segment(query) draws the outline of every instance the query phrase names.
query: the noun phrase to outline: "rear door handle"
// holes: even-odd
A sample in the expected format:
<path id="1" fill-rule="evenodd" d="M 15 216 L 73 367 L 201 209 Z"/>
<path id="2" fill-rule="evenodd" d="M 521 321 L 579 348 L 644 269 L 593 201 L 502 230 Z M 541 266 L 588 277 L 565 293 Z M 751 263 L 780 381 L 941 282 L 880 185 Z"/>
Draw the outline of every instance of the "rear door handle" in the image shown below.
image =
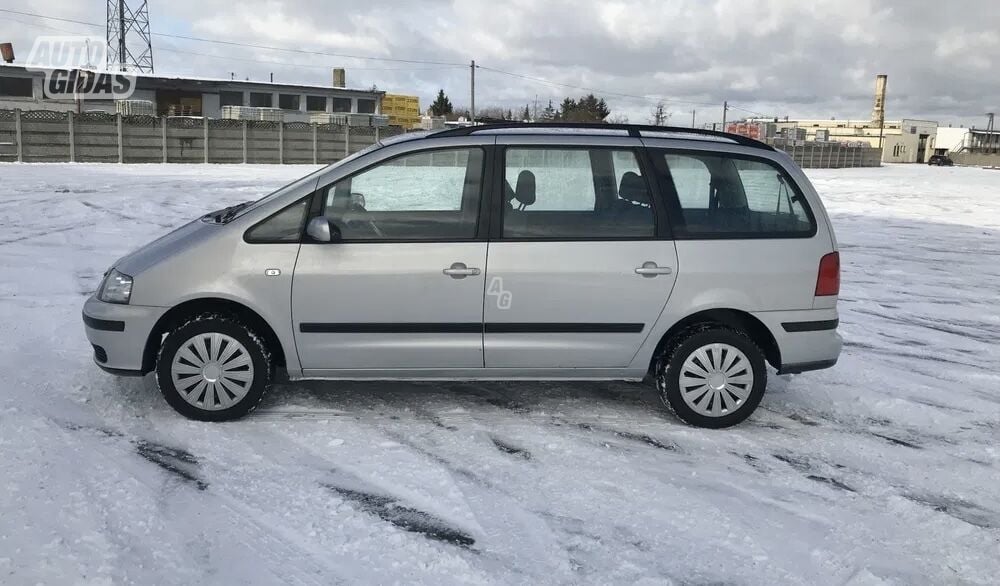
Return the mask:
<path id="1" fill-rule="evenodd" d="M 480 269 L 473 267 L 471 268 L 461 262 L 457 262 L 452 264 L 449 268 L 443 269 L 442 273 L 456 279 L 461 279 L 470 276 L 476 276 L 480 274 Z"/>
<path id="2" fill-rule="evenodd" d="M 667 275 L 672 274 L 673 271 L 671 267 L 660 267 L 655 262 L 647 261 L 641 267 L 635 268 L 635 273 L 649 278 L 655 277 L 658 275 Z"/>

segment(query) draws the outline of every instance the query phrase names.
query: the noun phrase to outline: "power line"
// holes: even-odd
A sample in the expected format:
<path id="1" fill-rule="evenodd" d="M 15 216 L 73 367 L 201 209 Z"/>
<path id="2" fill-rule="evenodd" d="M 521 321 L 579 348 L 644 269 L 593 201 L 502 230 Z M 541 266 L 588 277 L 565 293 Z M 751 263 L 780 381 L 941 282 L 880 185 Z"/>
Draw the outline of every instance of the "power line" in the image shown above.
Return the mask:
<path id="1" fill-rule="evenodd" d="M 164 51 L 174 53 L 231 61 L 246 62 L 267 65 L 274 65 L 303 68 L 311 68 L 329 70 L 329 66 L 281 61 L 262 60 L 246 58 L 232 57 L 221 55 L 201 53 L 197 52 L 159 46 L 156 51 Z M 433 71 L 448 70 L 469 67 L 466 65 L 452 65 L 448 66 L 426 67 L 373 68 L 367 67 L 351 67 L 351 71 Z"/>
<path id="2" fill-rule="evenodd" d="M 747 108 L 734 105 L 731 103 L 728 104 L 729 109 L 734 109 L 749 113 L 755 116 L 762 118 L 767 118 L 768 116 L 758 112 L 751 110 L 747 109 Z"/>
<path id="3" fill-rule="evenodd" d="M 283 61 L 275 61 L 244 58 L 182 50 L 171 47 L 158 46 L 157 51 L 224 60 L 254 63 L 264 65 L 276 65 L 300 68 L 311 68 L 329 70 L 329 66 Z M 352 71 L 435 71 L 457 69 L 465 69 L 467 65 L 428 67 L 424 68 L 418 67 L 381 68 L 365 67 L 352 67 Z M 11 17 L 10 21 L 41 29 L 79 35 L 79 31 L 75 31 Z"/>
<path id="4" fill-rule="evenodd" d="M 611 91 L 603 89 L 580 86 L 553 81 L 545 79 L 497 69 L 480 65 L 477 68 L 488 71 L 509 76 L 539 83 L 582 91 L 586 91 L 603 95 L 635 99 L 651 103 L 664 102 L 708 106 L 718 106 L 714 103 L 662 98 L 655 96 L 643 96 Z"/>
<path id="5" fill-rule="evenodd" d="M 8 20 L 29 26 L 42 29 L 72 34 L 79 34 L 79 31 L 73 31 L 62 28 L 54 27 L 34 22 L 8 17 Z"/>
<path id="6" fill-rule="evenodd" d="M 385 57 L 375 57 L 317 51 L 203 38 L 192 36 L 153 32 L 152 35 L 159 37 L 229 46 L 243 47 L 308 55 L 420 65 L 435 65 L 440 67 L 416 68 L 351 68 L 372 71 L 394 71 L 439 70 L 469 67 L 466 63 L 413 59 L 401 59 Z M 603 89 L 558 82 L 539 77 L 531 76 L 481 65 L 475 65 L 478 69 L 546 85 L 653 103 L 660 102 L 700 106 L 718 106 L 710 102 L 664 98 L 653 95 L 637 95 Z M 161 51 L 234 61 L 241 61 L 269 65 L 283 65 L 295 67 L 326 69 L 326 66 L 223 56 L 194 52 L 168 47 L 157 47 Z M 0 12 L 64 22 L 103 29 L 105 25 L 79 20 L 44 15 L 36 13 L 0 8 Z M 746 112 L 761 117 L 767 117 L 762 114 L 746 108 L 730 104 L 729 108 Z M 40 24 L 34 26 L 70 32 Z"/>
<path id="7" fill-rule="evenodd" d="M 260 49 L 265 50 L 282 51 L 301 54 L 363 60 L 380 61 L 402 63 L 465 67 L 465 64 L 452 62 L 412 59 L 399 59 L 395 58 L 366 56 L 289 48 L 232 41 L 226 41 L 183 35 L 153 32 L 153 36 L 198 42 Z M 106 25 L 84 21 L 58 17 L 48 16 L 36 13 L 26 12 L 0 8 L 0 12 L 59 21 L 102 28 Z"/>

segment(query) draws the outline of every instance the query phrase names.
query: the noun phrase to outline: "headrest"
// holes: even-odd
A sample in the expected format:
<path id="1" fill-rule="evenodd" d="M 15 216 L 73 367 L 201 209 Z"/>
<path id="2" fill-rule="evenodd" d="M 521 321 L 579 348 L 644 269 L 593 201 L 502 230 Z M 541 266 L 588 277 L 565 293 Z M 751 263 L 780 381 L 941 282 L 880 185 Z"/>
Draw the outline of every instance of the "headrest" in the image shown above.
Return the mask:
<path id="1" fill-rule="evenodd" d="M 529 206 L 535 203 L 536 199 L 536 182 L 535 175 L 530 171 L 524 170 L 519 173 L 516 184 L 515 193 L 516 200 L 523 206 Z"/>
<path id="2" fill-rule="evenodd" d="M 635 205 L 651 206 L 651 198 L 645 181 L 637 174 L 631 171 L 625 173 L 622 178 L 619 189 L 619 197 L 624 200 Z"/>

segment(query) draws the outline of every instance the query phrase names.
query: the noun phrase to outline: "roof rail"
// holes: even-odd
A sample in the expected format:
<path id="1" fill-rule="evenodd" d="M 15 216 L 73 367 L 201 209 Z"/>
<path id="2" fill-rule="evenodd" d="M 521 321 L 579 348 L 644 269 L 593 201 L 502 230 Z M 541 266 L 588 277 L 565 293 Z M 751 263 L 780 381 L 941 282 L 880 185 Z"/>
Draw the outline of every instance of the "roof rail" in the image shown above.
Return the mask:
<path id="1" fill-rule="evenodd" d="M 774 148 L 765 143 L 745 136 L 713 130 L 682 127 L 623 124 L 592 122 L 543 122 L 539 123 L 523 122 L 509 122 L 469 126 L 448 129 L 435 132 L 430 135 L 436 138 L 466 136 L 479 132 L 486 131 L 513 129 L 558 128 L 598 130 L 611 130 L 626 131 L 630 137 L 640 138 L 645 133 L 676 133 L 725 139 L 744 146 L 774 151 Z"/>

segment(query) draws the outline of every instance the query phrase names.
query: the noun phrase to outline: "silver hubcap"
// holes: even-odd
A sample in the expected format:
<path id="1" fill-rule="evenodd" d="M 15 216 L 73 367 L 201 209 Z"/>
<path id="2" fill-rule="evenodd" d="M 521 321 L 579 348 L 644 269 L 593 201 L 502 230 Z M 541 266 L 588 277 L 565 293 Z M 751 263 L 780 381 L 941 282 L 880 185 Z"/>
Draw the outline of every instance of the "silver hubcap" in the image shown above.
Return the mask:
<path id="1" fill-rule="evenodd" d="M 171 375 L 174 386 L 184 400 L 190 404 L 204 410 L 222 410 L 239 403 L 249 391 L 254 379 L 254 370 L 252 360 L 246 348 L 232 337 L 219 333 L 206 333 L 196 335 L 185 342 L 175 354 L 171 367 Z"/>
<path id="2" fill-rule="evenodd" d="M 753 369 L 749 360 L 743 352 L 728 344 L 715 343 L 703 346 L 691 353 L 682 365 L 679 377 L 680 393 L 685 403 L 698 414 L 711 417 L 720 417 L 733 413 L 744 405 L 753 387 L 754 379 Z"/>

